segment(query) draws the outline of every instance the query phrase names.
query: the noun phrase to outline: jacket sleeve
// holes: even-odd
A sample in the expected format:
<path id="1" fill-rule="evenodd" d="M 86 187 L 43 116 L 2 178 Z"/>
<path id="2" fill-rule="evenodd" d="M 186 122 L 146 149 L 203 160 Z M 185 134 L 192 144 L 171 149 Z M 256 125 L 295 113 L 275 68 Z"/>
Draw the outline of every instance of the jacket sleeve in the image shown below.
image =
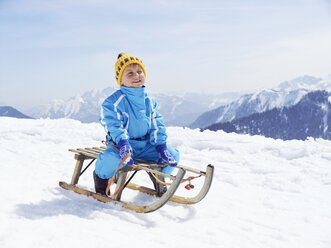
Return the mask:
<path id="1" fill-rule="evenodd" d="M 153 99 L 151 99 L 151 109 L 152 107 L 151 114 L 151 122 L 150 139 L 150 143 L 153 145 L 164 144 L 167 142 L 167 138 L 166 129 L 164 122 L 163 117 L 160 113 L 158 109 L 158 106 L 155 100 Z"/>
<path id="2" fill-rule="evenodd" d="M 107 133 L 109 133 L 111 137 L 116 144 L 122 139 L 129 139 L 128 134 L 126 129 L 124 128 L 123 123 L 123 116 L 117 108 L 117 105 L 109 99 L 106 99 L 101 106 L 101 117 L 100 121 L 102 125 L 105 129 Z"/>

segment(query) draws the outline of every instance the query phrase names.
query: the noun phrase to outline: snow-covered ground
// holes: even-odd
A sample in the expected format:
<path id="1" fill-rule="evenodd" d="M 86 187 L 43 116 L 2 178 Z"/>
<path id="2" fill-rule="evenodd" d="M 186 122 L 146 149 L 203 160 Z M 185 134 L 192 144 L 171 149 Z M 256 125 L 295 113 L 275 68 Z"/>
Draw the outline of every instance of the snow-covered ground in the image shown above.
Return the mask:
<path id="1" fill-rule="evenodd" d="M 138 214 L 112 204 L 105 204 L 60 188 L 57 182 L 61 180 L 70 181 L 74 166 L 73 154 L 67 148 L 98 146 L 104 135 L 103 129 L 97 124 L 84 124 L 71 120 L 26 120 L 2 117 L 0 121 L 0 186 L 1 190 L 0 221 L 0 247 L 57 247 L 187 247 L 264 248 L 273 247 L 277 248 L 288 247 L 327 248 L 331 247 L 331 142 L 323 140 L 287 141 L 268 139 L 264 137 L 232 134 L 177 128 L 168 128 L 169 143 L 181 151 L 181 164 L 202 169 L 209 163 L 215 166 L 214 181 L 209 193 L 203 201 L 195 205 L 187 206 L 171 203 L 150 214 Z M 154 199 L 143 194 L 127 190 L 122 194 L 125 200 L 141 203 Z M 79 185 L 89 189 L 93 189 L 92 168 L 82 176 Z M 147 177 L 138 173 L 136 182 L 148 185 Z M 181 188 L 179 194 L 194 193 Z M 196 188 L 202 183 L 196 180 Z"/>

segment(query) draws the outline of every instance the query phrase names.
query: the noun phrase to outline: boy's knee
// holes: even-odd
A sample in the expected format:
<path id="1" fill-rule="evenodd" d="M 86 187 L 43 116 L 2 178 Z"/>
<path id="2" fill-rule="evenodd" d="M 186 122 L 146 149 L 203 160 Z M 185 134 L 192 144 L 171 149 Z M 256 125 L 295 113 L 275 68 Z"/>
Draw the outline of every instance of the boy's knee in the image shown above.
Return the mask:
<path id="1" fill-rule="evenodd" d="M 110 149 L 107 149 L 105 152 L 99 155 L 95 165 L 95 172 L 97 175 L 99 177 L 103 179 L 107 179 L 111 178 L 114 174 L 117 166 L 121 160 L 118 154 Z"/>

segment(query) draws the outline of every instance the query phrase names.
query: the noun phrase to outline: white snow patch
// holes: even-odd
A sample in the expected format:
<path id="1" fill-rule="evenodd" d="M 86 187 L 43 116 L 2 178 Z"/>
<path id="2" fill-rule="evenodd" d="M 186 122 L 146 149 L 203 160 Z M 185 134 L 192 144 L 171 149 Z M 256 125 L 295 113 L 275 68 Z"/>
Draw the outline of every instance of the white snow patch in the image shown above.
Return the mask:
<path id="1" fill-rule="evenodd" d="M 148 214 L 138 214 L 121 208 L 112 204 L 104 204 L 83 196 L 64 190 L 58 186 L 58 181 L 63 180 L 70 182 L 75 162 L 68 148 L 98 146 L 104 137 L 103 128 L 97 124 L 83 124 L 77 121 L 64 119 L 56 120 L 27 120 L 2 117 L 0 121 L 0 186 L 1 190 L 0 221 L 0 247 L 75 247 L 86 248 L 107 246 L 138 247 L 218 247 L 268 248 L 275 247 L 289 248 L 298 247 L 330 248 L 331 244 L 330 228 L 331 224 L 331 141 L 319 139 L 310 139 L 306 141 L 286 141 L 270 139 L 259 136 L 239 135 L 208 131 L 203 132 L 186 128 L 168 128 L 169 144 L 178 148 L 181 153 L 181 164 L 201 169 L 211 162 L 216 168 L 212 187 L 204 200 L 196 205 L 186 206 L 170 203 L 155 212 Z M 141 203 L 152 200 L 151 197 L 126 190 L 123 194 L 124 199 Z M 79 185 L 93 190 L 92 167 L 81 178 Z M 135 182 L 145 184 L 150 183 L 146 176 L 139 172 Z M 183 195 L 197 192 L 187 191 L 181 186 L 177 193 Z M 201 185 L 201 179 L 194 181 L 196 191 Z"/>

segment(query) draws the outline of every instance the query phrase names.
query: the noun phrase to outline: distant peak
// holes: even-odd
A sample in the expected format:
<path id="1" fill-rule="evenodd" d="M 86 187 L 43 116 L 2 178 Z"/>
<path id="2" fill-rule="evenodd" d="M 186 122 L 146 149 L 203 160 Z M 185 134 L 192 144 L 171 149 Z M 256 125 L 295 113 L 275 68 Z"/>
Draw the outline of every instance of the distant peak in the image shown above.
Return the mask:
<path id="1" fill-rule="evenodd" d="M 285 81 L 278 85 L 280 86 L 276 87 L 276 90 L 283 91 L 290 91 L 297 90 L 301 89 L 312 90 L 320 89 L 319 81 L 320 83 L 322 80 L 322 78 L 318 78 L 313 76 L 308 75 L 304 75 L 304 76 L 297 77 L 289 81 Z"/>
<path id="2" fill-rule="evenodd" d="M 307 75 L 305 75 L 297 77 L 290 81 L 295 82 L 297 82 L 310 84 L 319 82 L 321 79 L 322 78 L 318 78 L 313 76 Z"/>
<path id="3" fill-rule="evenodd" d="M 12 117 L 17 118 L 23 118 L 30 119 L 32 118 L 22 113 L 15 108 L 11 106 L 0 106 L 0 116 Z"/>

